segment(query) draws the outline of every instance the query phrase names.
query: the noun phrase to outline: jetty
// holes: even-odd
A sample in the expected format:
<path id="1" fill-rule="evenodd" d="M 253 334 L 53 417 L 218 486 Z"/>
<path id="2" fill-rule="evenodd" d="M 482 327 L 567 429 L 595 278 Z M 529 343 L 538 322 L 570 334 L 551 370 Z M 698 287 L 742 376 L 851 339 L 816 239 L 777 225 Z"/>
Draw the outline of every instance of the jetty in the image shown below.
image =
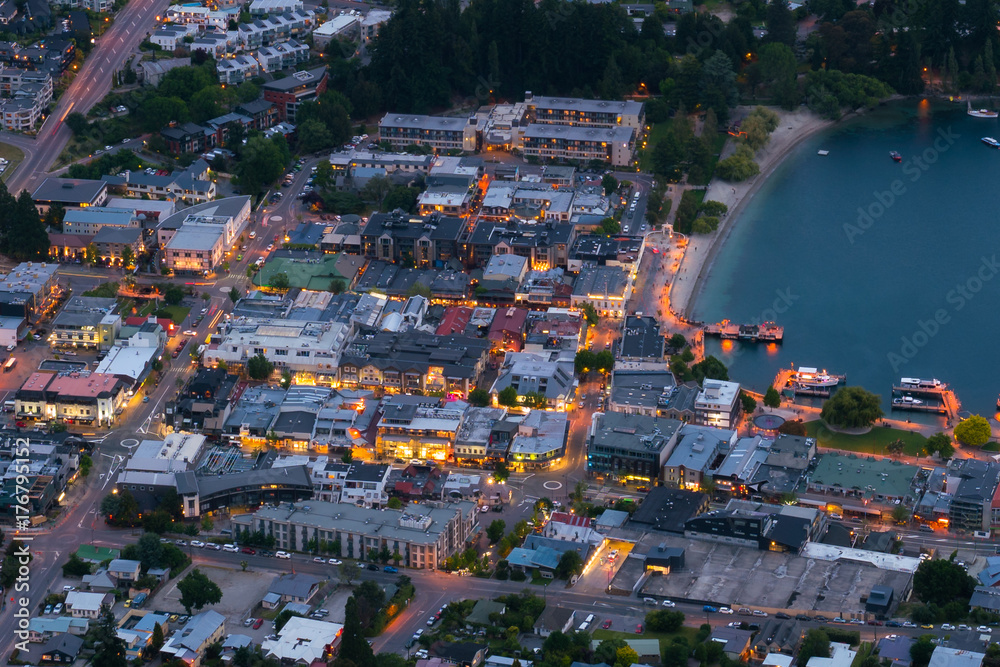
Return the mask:
<path id="1" fill-rule="evenodd" d="M 940 383 L 935 386 L 930 386 L 923 384 L 909 383 L 905 384 L 901 383 L 893 385 L 892 390 L 893 399 L 899 396 L 919 396 L 924 398 L 935 399 L 931 402 L 926 401 L 920 405 L 908 404 L 892 404 L 893 409 L 929 412 L 946 415 L 951 420 L 957 419 L 961 408 L 961 403 L 954 392 L 945 383 Z"/>
<path id="2" fill-rule="evenodd" d="M 797 372 L 794 368 L 781 368 L 777 373 L 772 385 L 781 393 L 787 396 L 807 396 L 829 398 L 835 388 L 841 384 L 846 384 L 846 375 L 826 374 L 840 381 L 835 386 L 818 386 L 802 385 L 796 382 Z"/>
<path id="3" fill-rule="evenodd" d="M 783 338 L 783 327 L 772 322 L 765 322 L 761 324 L 736 324 L 726 319 L 721 322 L 705 326 L 704 331 L 705 335 L 717 336 L 729 340 L 743 340 L 753 342 L 781 342 Z"/>

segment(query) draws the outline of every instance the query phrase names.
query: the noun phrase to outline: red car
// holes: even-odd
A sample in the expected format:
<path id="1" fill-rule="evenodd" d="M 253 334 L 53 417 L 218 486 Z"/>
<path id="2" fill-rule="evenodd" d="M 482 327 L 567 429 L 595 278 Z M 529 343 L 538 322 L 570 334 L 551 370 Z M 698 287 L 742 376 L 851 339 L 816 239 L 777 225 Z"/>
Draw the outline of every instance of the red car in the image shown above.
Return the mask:
<path id="1" fill-rule="evenodd" d="M 635 632 L 637 634 L 642 634 L 643 632 L 643 626 L 641 623 L 636 625 Z"/>
<path id="2" fill-rule="evenodd" d="M 243 552 L 241 553 L 252 555 L 256 555 L 256 550 L 250 547 L 243 547 L 241 551 Z"/>
<path id="3" fill-rule="evenodd" d="M 254 623 L 252 627 L 253 627 L 254 630 L 260 629 L 263 623 L 264 618 L 258 618 Z"/>
<path id="4" fill-rule="evenodd" d="M 608 629 L 612 626 L 612 621 L 610 619 L 603 621 L 602 628 L 604 629 Z"/>
<path id="5" fill-rule="evenodd" d="M 16 427 L 21 428 L 23 428 L 27 426 L 26 422 L 22 421 L 17 421 L 16 423 Z"/>

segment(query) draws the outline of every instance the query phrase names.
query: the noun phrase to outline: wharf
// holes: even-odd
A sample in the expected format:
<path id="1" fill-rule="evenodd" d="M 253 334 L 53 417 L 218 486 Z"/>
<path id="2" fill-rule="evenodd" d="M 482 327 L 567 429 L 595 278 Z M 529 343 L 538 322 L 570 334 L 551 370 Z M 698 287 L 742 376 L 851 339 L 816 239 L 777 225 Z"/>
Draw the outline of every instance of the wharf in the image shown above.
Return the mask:
<path id="1" fill-rule="evenodd" d="M 956 420 L 961 409 L 961 403 L 954 392 L 946 387 L 932 388 L 926 388 L 892 386 L 893 396 L 897 395 L 928 396 L 937 398 L 941 403 L 932 405 L 892 405 L 893 409 L 909 410 L 938 413 L 946 415 L 949 420 Z"/>
<path id="2" fill-rule="evenodd" d="M 927 412 L 939 414 L 949 414 L 949 410 L 946 404 L 940 403 L 929 404 L 927 403 L 916 404 L 910 403 L 899 404 L 893 403 L 891 407 L 892 410 L 899 410 L 923 412 Z"/>
<path id="3" fill-rule="evenodd" d="M 709 324 L 704 327 L 705 335 L 717 336 L 729 340 L 742 340 L 752 342 L 783 342 L 783 327 L 771 322 L 765 322 L 761 324 L 737 324 L 724 319 L 723 321 L 715 324 Z"/>

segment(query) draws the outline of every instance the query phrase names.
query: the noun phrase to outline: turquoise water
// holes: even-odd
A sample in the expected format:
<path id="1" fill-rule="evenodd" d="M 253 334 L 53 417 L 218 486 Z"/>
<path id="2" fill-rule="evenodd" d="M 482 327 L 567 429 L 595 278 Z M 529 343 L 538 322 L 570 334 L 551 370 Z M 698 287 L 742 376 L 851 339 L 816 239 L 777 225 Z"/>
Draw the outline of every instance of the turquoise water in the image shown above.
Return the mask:
<path id="1" fill-rule="evenodd" d="M 706 353 L 719 355 L 730 367 L 730 376 L 753 389 L 765 390 L 781 366 L 815 366 L 847 376 L 847 382 L 880 394 L 888 410 L 892 385 L 901 377 L 937 378 L 951 385 L 967 411 L 993 416 L 1000 387 L 1000 354 L 996 324 L 1000 317 L 1000 235 L 998 231 L 1000 152 L 980 143 L 981 136 L 1000 136 L 998 120 L 967 117 L 964 107 L 909 102 L 881 107 L 863 118 L 847 121 L 800 144 L 747 205 L 718 256 L 695 305 L 694 318 L 709 322 L 726 318 L 744 323 L 772 319 L 785 326 L 785 342 L 777 348 L 707 340 Z M 899 165 L 888 154 L 894 149 L 904 157 Z M 918 420 L 912 412 L 893 415 Z M 825 158 L 817 155 L 819 148 L 831 151 Z"/>

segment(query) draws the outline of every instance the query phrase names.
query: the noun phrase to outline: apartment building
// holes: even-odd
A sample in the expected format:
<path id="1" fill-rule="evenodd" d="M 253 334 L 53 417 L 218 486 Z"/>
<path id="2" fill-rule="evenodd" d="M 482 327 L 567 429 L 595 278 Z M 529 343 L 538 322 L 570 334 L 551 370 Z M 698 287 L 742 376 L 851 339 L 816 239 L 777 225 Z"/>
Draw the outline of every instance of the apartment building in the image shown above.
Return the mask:
<path id="1" fill-rule="evenodd" d="M 571 160 L 584 162 L 589 161 L 607 162 L 616 167 L 634 167 L 637 131 L 633 128 L 621 126 L 609 128 L 589 126 L 577 126 L 536 123 L 532 123 L 524 129 L 521 152 L 528 157 L 534 157 L 544 160 L 566 161 Z"/>
<path id="2" fill-rule="evenodd" d="M 407 400 L 407 396 L 389 396 L 382 403 L 382 416 L 377 426 L 376 451 L 381 458 L 406 460 L 421 459 L 440 461 L 450 461 L 454 459 L 454 444 L 456 435 L 461 425 L 463 414 L 462 410 L 430 406 Z"/>
<path id="3" fill-rule="evenodd" d="M 402 150 L 411 145 L 427 145 L 436 152 L 451 151 L 474 151 L 476 147 L 476 122 L 463 117 L 450 117 L 392 113 L 387 113 L 379 122 L 379 140 L 390 144 L 394 150 Z"/>
<path id="4" fill-rule="evenodd" d="M 528 116 L 534 123 L 594 127 L 603 128 L 626 127 L 632 128 L 640 132 L 645 128 L 645 111 L 643 103 L 629 100 L 621 101 L 597 100 L 578 98 L 569 98 L 532 95 L 532 91 L 526 91 L 525 96 Z"/>
<path id="5" fill-rule="evenodd" d="M 70 373 L 33 372 L 15 393 L 15 411 L 17 415 L 43 420 L 58 420 L 70 423 L 93 424 L 97 426 L 111 426 L 115 419 L 117 409 L 124 404 L 126 397 L 125 384 L 115 376 L 83 371 Z"/>
<path id="6" fill-rule="evenodd" d="M 315 101 L 326 91 L 328 78 L 326 66 L 306 71 L 298 71 L 281 79 L 268 82 L 262 86 L 264 100 L 273 103 L 277 109 L 279 121 L 294 123 L 297 108 L 302 102 Z"/>

